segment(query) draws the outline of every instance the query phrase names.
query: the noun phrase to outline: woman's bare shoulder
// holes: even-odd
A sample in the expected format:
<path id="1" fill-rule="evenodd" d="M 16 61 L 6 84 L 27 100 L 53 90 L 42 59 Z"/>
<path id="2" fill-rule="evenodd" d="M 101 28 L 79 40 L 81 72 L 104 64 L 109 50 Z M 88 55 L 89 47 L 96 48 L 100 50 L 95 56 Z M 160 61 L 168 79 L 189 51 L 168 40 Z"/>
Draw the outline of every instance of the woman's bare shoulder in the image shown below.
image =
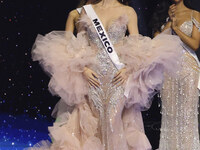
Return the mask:
<path id="1" fill-rule="evenodd" d="M 129 6 L 124 6 L 124 8 L 127 14 L 132 15 L 136 15 L 136 12 L 133 7 Z"/>
<path id="2" fill-rule="evenodd" d="M 135 9 L 129 6 L 124 6 L 124 10 L 126 14 L 130 17 L 134 17 L 135 18 L 136 17 L 137 19 L 137 15 L 135 10 L 133 10 Z"/>
<path id="3" fill-rule="evenodd" d="M 200 12 L 199 12 L 195 10 L 193 12 L 193 16 L 199 23 L 200 21 Z"/>
<path id="4" fill-rule="evenodd" d="M 70 10 L 69 16 L 74 17 L 74 18 L 79 16 L 79 14 L 77 10 L 75 9 L 71 11 Z"/>

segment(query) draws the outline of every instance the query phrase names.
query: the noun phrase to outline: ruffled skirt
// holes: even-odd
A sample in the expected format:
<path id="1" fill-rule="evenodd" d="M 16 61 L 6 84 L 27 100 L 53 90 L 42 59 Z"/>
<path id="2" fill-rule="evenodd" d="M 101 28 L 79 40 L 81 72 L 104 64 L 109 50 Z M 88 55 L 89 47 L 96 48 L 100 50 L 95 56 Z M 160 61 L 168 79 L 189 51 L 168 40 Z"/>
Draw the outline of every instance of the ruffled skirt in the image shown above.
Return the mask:
<path id="1" fill-rule="evenodd" d="M 99 117 L 95 115 L 91 108 L 91 106 L 87 99 L 89 89 L 87 81 L 83 74 L 83 67 L 96 68 L 97 63 L 96 59 L 97 49 L 89 45 L 86 32 L 81 32 L 75 37 L 72 33 L 66 32 L 52 32 L 44 36 L 38 36 L 33 51 L 33 59 L 40 62 L 44 69 L 51 77 L 49 85 L 49 89 L 52 94 L 61 97 L 61 102 L 68 107 L 62 107 L 65 105 L 57 105 L 55 113 L 57 113 L 57 120 L 52 127 L 49 127 L 50 136 L 53 142 L 51 145 L 49 142 L 44 141 L 27 150 L 103 150 L 101 135 L 99 128 Z M 164 71 L 173 76 L 178 68 L 179 59 L 182 53 L 181 52 L 180 40 L 177 36 L 173 36 L 162 34 L 152 40 L 152 39 L 138 35 L 126 37 L 115 47 L 121 61 L 125 64 L 127 71 L 128 79 L 125 86 L 125 103 L 121 106 L 123 111 L 115 117 L 118 123 L 115 123 L 115 129 L 119 129 L 118 132 L 111 133 L 110 138 L 113 142 L 113 148 L 110 150 L 150 150 L 151 146 L 147 138 L 144 133 L 144 129 L 142 120 L 141 111 L 150 107 L 151 99 L 156 92 L 161 89 L 164 77 Z"/>

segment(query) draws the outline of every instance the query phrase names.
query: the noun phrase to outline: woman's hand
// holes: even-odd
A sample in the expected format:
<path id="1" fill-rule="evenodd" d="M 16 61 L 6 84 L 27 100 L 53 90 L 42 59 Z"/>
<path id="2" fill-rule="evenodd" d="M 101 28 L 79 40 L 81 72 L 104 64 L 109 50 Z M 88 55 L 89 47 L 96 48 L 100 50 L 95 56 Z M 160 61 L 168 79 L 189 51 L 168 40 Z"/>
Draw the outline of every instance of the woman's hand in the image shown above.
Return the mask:
<path id="1" fill-rule="evenodd" d="M 171 5 L 168 11 L 169 16 L 172 23 L 171 25 L 172 29 L 174 29 L 175 30 L 177 26 L 177 20 L 175 16 L 176 9 L 176 5 L 174 4 L 172 5 Z"/>
<path id="2" fill-rule="evenodd" d="M 113 84 L 119 86 L 123 84 L 126 80 L 127 79 L 126 70 L 127 69 L 123 68 L 122 69 L 118 71 L 112 81 Z"/>
<path id="3" fill-rule="evenodd" d="M 176 5 L 174 4 L 170 6 L 168 12 L 170 19 L 170 20 L 174 20 L 173 19 L 175 16 L 176 9 Z"/>
<path id="4" fill-rule="evenodd" d="M 84 69 L 83 73 L 85 77 L 86 77 L 88 81 L 90 86 L 96 88 L 97 88 L 101 85 L 100 84 L 98 80 L 98 76 L 95 72 L 90 69 L 86 67 L 84 67 Z"/>
<path id="5" fill-rule="evenodd" d="M 177 20 L 175 16 L 172 20 L 172 22 L 171 26 L 173 30 L 176 30 L 177 28 Z"/>

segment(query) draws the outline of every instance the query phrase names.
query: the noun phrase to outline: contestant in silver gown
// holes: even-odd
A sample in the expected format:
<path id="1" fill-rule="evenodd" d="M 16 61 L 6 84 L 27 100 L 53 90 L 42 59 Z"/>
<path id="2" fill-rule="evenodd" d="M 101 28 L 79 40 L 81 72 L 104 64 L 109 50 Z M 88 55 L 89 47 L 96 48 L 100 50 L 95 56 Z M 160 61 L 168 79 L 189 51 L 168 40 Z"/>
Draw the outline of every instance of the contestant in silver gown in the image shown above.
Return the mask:
<path id="1" fill-rule="evenodd" d="M 199 80 L 199 75 L 200 71 L 198 58 L 196 56 L 195 52 L 188 46 L 184 43 L 182 43 L 182 47 L 183 55 L 180 62 L 180 70 L 176 73 L 178 74 L 176 78 L 171 77 L 168 75 L 165 76 L 165 80 L 163 88 L 161 93 L 162 105 L 162 120 L 160 140 L 160 145 L 159 150 L 200 150 L 199 136 L 198 127 L 198 116 L 199 94 L 198 86 Z M 191 37 L 194 26 L 200 30 L 200 25 L 198 21 L 191 14 L 191 20 L 184 22 L 179 28 L 183 33 L 190 37 Z"/>

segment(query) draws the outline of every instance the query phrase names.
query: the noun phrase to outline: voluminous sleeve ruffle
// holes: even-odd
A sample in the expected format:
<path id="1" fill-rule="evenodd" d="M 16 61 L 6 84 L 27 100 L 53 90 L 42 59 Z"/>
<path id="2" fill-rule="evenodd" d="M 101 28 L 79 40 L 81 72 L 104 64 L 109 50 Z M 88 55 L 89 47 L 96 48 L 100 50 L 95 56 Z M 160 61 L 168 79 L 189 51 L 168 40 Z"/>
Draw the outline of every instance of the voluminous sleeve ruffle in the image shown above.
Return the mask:
<path id="1" fill-rule="evenodd" d="M 174 36 L 165 34 L 160 34 L 153 39 L 144 36 L 138 35 L 133 35 L 125 38 L 122 44 L 116 49 L 122 62 L 126 65 L 128 79 L 125 86 L 125 95 L 127 99 L 126 107 L 130 108 L 129 107 L 133 105 L 137 105 L 141 109 L 146 109 L 150 107 L 152 98 L 156 93 L 157 91 L 161 89 L 164 78 L 164 71 L 171 75 L 175 75 L 177 70 L 179 66 L 179 59 L 181 58 L 182 52 L 181 46 L 180 44 L 181 42 L 178 36 Z"/>
<path id="2" fill-rule="evenodd" d="M 44 36 L 40 35 L 39 34 L 36 40 L 32 51 L 33 61 L 37 61 L 41 64 L 45 71 L 47 71 L 51 77 L 49 85 L 49 89 L 52 94 L 60 96 L 68 105 L 72 105 L 81 103 L 85 99 L 84 97 L 88 92 L 88 86 L 86 80 L 83 75 L 83 68 L 90 65 L 95 64 L 95 56 L 94 52 L 90 47 L 87 39 L 84 32 L 79 33 L 76 38 L 71 32 L 59 31 L 54 31 Z"/>

